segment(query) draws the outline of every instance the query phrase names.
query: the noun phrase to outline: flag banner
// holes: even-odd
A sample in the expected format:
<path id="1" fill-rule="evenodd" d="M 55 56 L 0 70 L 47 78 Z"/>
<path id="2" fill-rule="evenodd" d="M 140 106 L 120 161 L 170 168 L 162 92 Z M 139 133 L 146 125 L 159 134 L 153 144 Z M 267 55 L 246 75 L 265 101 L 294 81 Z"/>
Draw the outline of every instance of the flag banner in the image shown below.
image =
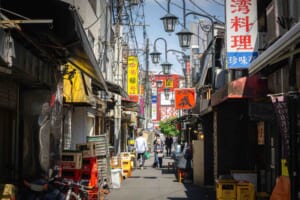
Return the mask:
<path id="1" fill-rule="evenodd" d="M 288 98 L 289 97 L 281 95 L 283 96 L 271 96 L 271 99 L 273 106 L 277 122 L 281 136 L 282 146 L 282 157 L 284 158 L 288 158 L 290 151 L 290 145 L 289 126 L 288 106 Z"/>

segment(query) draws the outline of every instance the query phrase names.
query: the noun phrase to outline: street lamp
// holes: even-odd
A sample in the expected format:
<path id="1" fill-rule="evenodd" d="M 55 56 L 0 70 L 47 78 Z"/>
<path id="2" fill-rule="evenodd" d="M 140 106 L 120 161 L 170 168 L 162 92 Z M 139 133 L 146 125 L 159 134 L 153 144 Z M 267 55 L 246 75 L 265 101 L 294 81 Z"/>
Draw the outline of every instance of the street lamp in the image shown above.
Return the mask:
<path id="1" fill-rule="evenodd" d="M 166 87 L 165 86 L 164 91 L 165 99 L 168 100 L 170 95 L 170 88 Z"/>
<path id="2" fill-rule="evenodd" d="M 166 75 L 170 74 L 171 70 L 172 63 L 168 63 L 167 54 L 167 43 L 165 39 L 161 37 L 159 38 L 157 38 L 154 42 L 154 51 L 150 53 L 150 55 L 152 58 L 152 62 L 155 64 L 159 63 L 160 59 L 160 57 L 161 53 L 157 51 L 156 50 L 156 42 L 159 40 L 163 40 L 165 44 L 165 62 L 161 64 L 162 68 L 164 74 Z"/>
<path id="3" fill-rule="evenodd" d="M 188 79 L 189 79 L 187 76 L 187 65 L 189 58 L 189 56 L 184 53 L 184 52 L 173 49 L 168 49 L 167 52 L 174 52 L 182 54 L 183 59 L 184 63 L 184 67 L 182 68 L 185 79 L 185 87 L 189 87 Z"/>
<path id="4" fill-rule="evenodd" d="M 186 48 L 190 47 L 191 37 L 193 34 L 193 33 L 187 30 L 186 27 L 186 17 L 191 14 L 196 15 L 207 18 L 208 19 L 211 21 L 211 26 L 212 36 L 214 36 L 214 23 L 212 18 L 206 15 L 203 15 L 199 13 L 195 12 L 190 12 L 186 14 L 185 11 L 185 0 L 182 0 L 183 4 L 183 15 L 184 21 L 183 26 L 184 26 L 182 30 L 181 31 L 177 33 L 179 40 L 180 47 L 185 48 Z M 164 27 L 166 32 L 173 32 L 175 29 L 175 25 L 177 21 L 177 18 L 175 21 L 174 18 L 176 16 L 169 16 L 167 15 L 161 18 L 161 20 L 163 20 Z M 170 13 L 170 1 L 172 0 L 168 0 L 168 13 Z M 166 23 L 169 26 L 165 26 Z"/>
<path id="5" fill-rule="evenodd" d="M 163 81 L 161 80 L 157 80 L 156 83 L 157 88 L 161 88 L 163 83 Z"/>

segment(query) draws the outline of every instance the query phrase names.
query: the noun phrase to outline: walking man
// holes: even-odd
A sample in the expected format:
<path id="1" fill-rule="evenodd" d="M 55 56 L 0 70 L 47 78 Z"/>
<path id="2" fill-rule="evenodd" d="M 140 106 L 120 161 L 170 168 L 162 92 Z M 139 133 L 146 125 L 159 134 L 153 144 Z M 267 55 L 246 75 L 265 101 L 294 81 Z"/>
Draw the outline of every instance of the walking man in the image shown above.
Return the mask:
<path id="1" fill-rule="evenodd" d="M 138 134 L 140 135 L 136 138 L 135 143 L 135 147 L 137 155 L 137 163 L 141 170 L 142 168 L 143 170 L 145 159 L 144 155 L 148 148 L 147 149 L 147 144 L 146 140 L 143 136 L 143 131 L 141 130 Z"/>
<path id="2" fill-rule="evenodd" d="M 173 143 L 173 138 L 172 137 L 168 135 L 165 142 L 166 146 L 166 152 L 167 156 L 171 156 L 172 145 Z"/>

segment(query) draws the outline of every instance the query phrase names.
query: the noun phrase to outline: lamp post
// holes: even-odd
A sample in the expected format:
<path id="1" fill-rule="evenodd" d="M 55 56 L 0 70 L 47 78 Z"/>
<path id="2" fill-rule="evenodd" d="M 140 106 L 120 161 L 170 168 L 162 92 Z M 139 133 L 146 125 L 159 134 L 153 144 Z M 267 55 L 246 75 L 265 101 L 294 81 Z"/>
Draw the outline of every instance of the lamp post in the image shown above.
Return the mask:
<path id="1" fill-rule="evenodd" d="M 170 63 L 168 63 L 167 54 L 167 43 L 165 39 L 161 37 L 159 38 L 157 38 L 154 42 L 154 48 L 153 52 L 150 53 L 151 59 L 152 57 L 152 61 L 154 64 L 158 64 L 160 60 L 160 57 L 161 53 L 156 50 L 156 42 L 159 40 L 163 40 L 165 44 L 165 59 L 164 63 L 161 64 L 162 68 L 164 74 L 166 75 L 170 74 L 172 64 Z"/>
<path id="2" fill-rule="evenodd" d="M 189 80 L 189 75 L 187 73 L 187 63 L 189 59 L 189 56 L 184 53 L 183 51 L 179 51 L 174 49 L 168 49 L 167 52 L 174 52 L 182 54 L 183 60 L 184 62 L 183 73 L 185 76 L 185 87 L 188 87 L 186 88 L 190 87 Z"/>
<path id="3" fill-rule="evenodd" d="M 211 33 L 212 37 L 211 39 L 213 42 L 214 38 L 214 23 L 213 19 L 209 16 L 205 15 L 195 12 L 191 12 L 185 13 L 185 0 L 182 0 L 183 4 L 183 10 L 184 26 L 183 30 L 177 33 L 179 39 L 180 47 L 185 48 L 186 48 L 190 47 L 191 39 L 191 35 L 192 37 L 193 33 L 187 30 L 186 27 L 186 17 L 189 15 L 195 15 L 206 18 L 211 21 Z M 177 17 L 175 21 L 174 18 L 175 17 L 177 16 L 168 17 L 168 15 L 167 15 L 161 18 L 161 20 L 163 20 L 164 27 L 166 32 L 173 32 L 175 29 L 175 25 L 177 21 Z M 212 48 L 212 67 L 214 67 L 215 63 L 214 52 L 214 48 Z M 214 81 L 215 75 L 213 71 L 212 72 L 212 87 L 214 87 Z M 170 1 L 172 0 L 168 0 L 168 14 L 170 13 Z"/>

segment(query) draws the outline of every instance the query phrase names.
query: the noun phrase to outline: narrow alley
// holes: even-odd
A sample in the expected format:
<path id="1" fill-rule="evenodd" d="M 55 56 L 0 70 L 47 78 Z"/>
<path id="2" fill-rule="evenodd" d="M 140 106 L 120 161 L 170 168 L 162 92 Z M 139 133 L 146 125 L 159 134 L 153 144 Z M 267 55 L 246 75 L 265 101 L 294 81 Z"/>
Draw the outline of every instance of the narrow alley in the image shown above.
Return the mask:
<path id="1" fill-rule="evenodd" d="M 110 193 L 105 197 L 105 200 L 125 200 L 123 199 L 134 200 L 138 199 L 141 200 L 166 200 L 164 199 L 173 200 L 193 199 L 202 200 L 215 200 L 215 193 L 213 188 L 204 188 L 194 185 L 191 183 L 185 183 L 185 181 L 182 183 L 178 182 L 174 172 L 170 167 L 168 170 L 168 162 L 173 162 L 173 159 L 169 157 L 164 157 L 163 162 L 163 168 L 160 169 L 152 167 L 153 159 L 153 153 L 150 158 L 151 159 L 146 160 L 145 167 L 143 170 L 139 169 L 132 170 L 132 175 L 121 182 L 121 187 L 119 188 L 111 189 Z"/>

